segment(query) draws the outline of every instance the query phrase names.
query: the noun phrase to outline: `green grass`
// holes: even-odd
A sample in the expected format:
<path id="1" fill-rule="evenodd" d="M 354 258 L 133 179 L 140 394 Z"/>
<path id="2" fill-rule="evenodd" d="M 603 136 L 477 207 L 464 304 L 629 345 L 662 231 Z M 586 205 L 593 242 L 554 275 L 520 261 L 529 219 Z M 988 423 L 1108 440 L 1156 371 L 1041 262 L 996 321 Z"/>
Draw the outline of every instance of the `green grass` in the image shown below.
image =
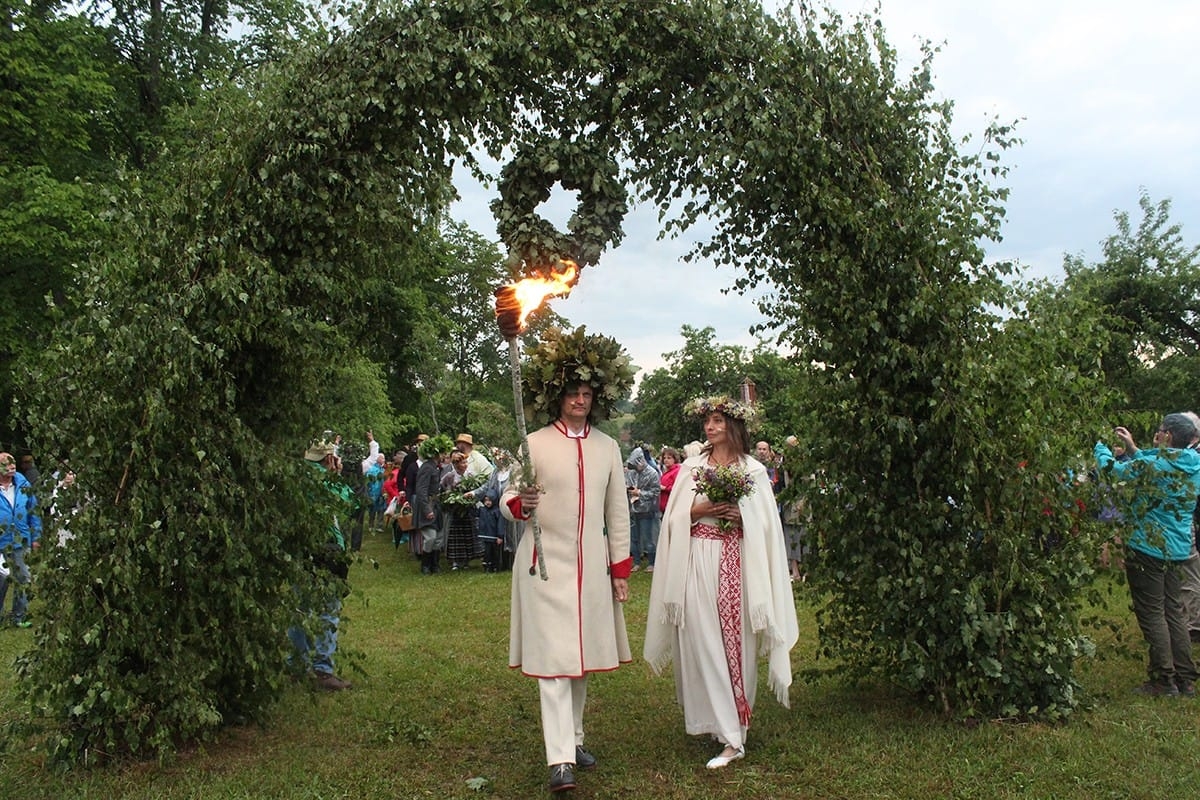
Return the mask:
<path id="1" fill-rule="evenodd" d="M 509 577 L 473 571 L 422 577 L 413 558 L 393 550 L 387 536 L 367 537 L 363 554 L 378 561 L 378 571 L 366 561 L 353 567 L 354 594 L 347 599 L 341 646 L 358 654 L 359 674 L 342 659 L 342 672 L 356 683 L 354 690 L 334 695 L 314 694 L 302 685 L 289 691 L 268 725 L 229 729 L 214 743 L 186 750 L 170 764 L 146 763 L 56 775 L 44 770 L 40 755 L 10 741 L 0 761 L 0 798 L 63 800 L 281 798 L 518 798 L 547 796 L 535 683 L 506 667 Z M 1062 726 L 995 722 L 969 727 L 946 721 L 885 686 L 855 686 L 834 679 L 793 685 L 791 710 L 783 708 L 761 690 L 745 759 L 715 773 L 703 767 L 716 748 L 708 741 L 685 736 L 670 677 L 655 678 L 640 660 L 611 674 L 595 676 L 589 684 L 588 745 L 602 761 L 596 770 L 582 774 L 574 798 L 914 798 L 1153 798 L 1194 796 L 1200 756 L 1200 702 L 1141 699 L 1128 691 L 1143 679 L 1143 658 L 1122 587 L 1102 614 L 1118 622 L 1122 641 L 1096 633 L 1099 657 L 1080 662 L 1080 679 L 1095 707 Z M 814 608 L 799 588 L 801 640 L 792 657 L 796 672 L 816 666 Z M 636 573 L 626 614 L 635 654 L 640 653 L 650 576 Z M 30 640 L 29 631 L 0 629 L 0 658 L 7 664 Z M 12 669 L 0 677 L 6 720 L 19 714 Z"/>

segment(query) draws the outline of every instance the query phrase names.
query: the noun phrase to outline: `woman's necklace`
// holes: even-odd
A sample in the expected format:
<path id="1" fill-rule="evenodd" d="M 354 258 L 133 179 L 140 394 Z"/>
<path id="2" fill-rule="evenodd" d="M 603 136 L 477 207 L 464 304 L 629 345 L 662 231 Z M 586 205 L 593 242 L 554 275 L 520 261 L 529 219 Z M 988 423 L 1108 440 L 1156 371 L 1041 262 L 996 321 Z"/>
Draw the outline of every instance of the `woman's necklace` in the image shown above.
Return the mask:
<path id="1" fill-rule="evenodd" d="M 709 459 L 715 466 L 730 466 L 740 461 L 740 457 L 736 453 L 731 457 L 725 456 L 719 457 L 714 453 L 709 455 Z"/>

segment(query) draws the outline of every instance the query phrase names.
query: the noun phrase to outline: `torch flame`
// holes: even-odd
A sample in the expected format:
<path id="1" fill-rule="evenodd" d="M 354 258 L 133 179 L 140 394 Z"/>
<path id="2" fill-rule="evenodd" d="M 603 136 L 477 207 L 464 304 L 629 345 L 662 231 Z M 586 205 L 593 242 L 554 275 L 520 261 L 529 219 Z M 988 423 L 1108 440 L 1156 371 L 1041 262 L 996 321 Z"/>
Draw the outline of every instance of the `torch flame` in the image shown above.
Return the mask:
<path id="1" fill-rule="evenodd" d="M 528 486 L 535 483 L 524 414 L 517 338 L 531 313 L 539 307 L 549 296 L 568 295 L 579 274 L 579 266 L 573 261 L 563 259 L 558 262 L 562 269 L 551 269 L 548 277 L 530 277 L 495 290 L 495 305 L 497 321 L 502 333 L 507 340 L 513 384 L 514 408 L 521 440 L 520 452 L 523 463 L 523 478 Z M 533 538 L 535 567 L 530 566 L 530 575 L 539 573 L 544 582 L 548 577 L 542 547 L 541 530 L 535 507 L 530 516 Z"/>
<path id="2" fill-rule="evenodd" d="M 513 338 L 523 329 L 530 314 L 534 311 L 549 297 L 569 294 L 579 274 L 579 268 L 575 262 L 563 259 L 559 262 L 562 270 L 552 270 L 549 277 L 530 277 L 496 290 L 496 315 L 502 331 L 506 337 Z"/>
<path id="3" fill-rule="evenodd" d="M 547 297 L 564 295 L 569 293 L 578 275 L 578 267 L 573 261 L 565 260 L 560 262 L 564 268 L 560 271 L 552 271 L 550 278 L 533 277 L 524 279 L 514 284 L 514 291 L 520 310 L 519 323 L 523 327 L 529 315 L 541 305 Z"/>

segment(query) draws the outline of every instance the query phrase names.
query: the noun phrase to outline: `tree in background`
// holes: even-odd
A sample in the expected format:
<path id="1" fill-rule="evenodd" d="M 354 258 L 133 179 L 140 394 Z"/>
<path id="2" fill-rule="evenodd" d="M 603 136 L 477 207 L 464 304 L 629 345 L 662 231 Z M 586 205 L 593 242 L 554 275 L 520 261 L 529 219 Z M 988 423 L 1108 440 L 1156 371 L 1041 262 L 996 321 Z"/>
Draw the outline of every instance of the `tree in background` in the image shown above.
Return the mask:
<path id="1" fill-rule="evenodd" d="M 440 422 L 455 433 L 469 430 L 476 421 L 469 413 L 469 399 L 503 402 L 506 396 L 511 406 L 511 384 L 506 346 L 494 319 L 494 291 L 513 278 L 495 246 L 462 223 L 449 223 L 442 228 L 444 245 L 436 275 L 426 290 L 429 302 L 428 309 L 438 331 L 435 344 L 439 362 L 447 368 L 445 379 L 435 398 L 444 411 Z"/>
<path id="2" fill-rule="evenodd" d="M 1102 360 L 1107 383 L 1125 395 L 1129 408 L 1159 411 L 1193 409 L 1200 394 L 1200 245 L 1186 245 L 1181 225 L 1170 220 L 1170 200 L 1154 203 L 1144 191 L 1138 201 L 1143 216 L 1135 228 L 1129 212 L 1114 213 L 1117 231 L 1102 242 L 1102 261 L 1089 265 L 1079 256 L 1067 256 L 1064 261 L 1065 279 L 1057 290 L 1097 309 L 1101 326 L 1108 334 Z"/>
<path id="3" fill-rule="evenodd" d="M 636 419 L 630 432 L 636 440 L 680 446 L 698 437 L 696 426 L 684 413 L 685 404 L 695 398 L 721 393 L 735 395 L 744 375 L 747 356 L 743 347 L 715 344 L 715 329 L 710 326 L 699 328 L 684 324 L 680 331 L 685 343 L 679 350 L 663 354 L 666 365 L 645 376 L 640 383 L 635 407 Z"/>
<path id="4" fill-rule="evenodd" d="M 102 255 L 83 268 L 52 341 L 28 365 L 23 406 L 41 451 L 70 460 L 85 507 L 72 523 L 79 535 L 71 547 L 47 553 L 38 588 L 46 604 L 36 643 L 21 668 L 36 714 L 52 722 L 51 750 L 68 762 L 90 753 L 169 753 L 179 741 L 203 738 L 231 720 L 262 719 L 285 679 L 285 640 L 299 594 L 322 591 L 309 560 L 324 549 L 331 509 L 301 457 L 309 440 L 341 418 L 357 439 L 382 400 L 379 370 L 363 360 L 358 344 L 369 331 L 352 311 L 376 277 L 399 283 L 418 281 L 429 223 L 444 207 L 446 183 L 430 176 L 424 201 L 412 183 L 406 206 L 396 208 L 394 175 L 341 181 L 305 141 L 317 132 L 283 84 L 268 79 L 254 88 L 254 102 L 242 90 L 213 91 L 194 109 L 193 147 L 177 161 L 159 162 L 159 179 L 132 184 L 113 223 L 112 240 Z M 273 109 L 276 132 L 262 122 L 260 103 Z M 412 156 L 414 171 L 426 173 L 424 159 Z"/>
<path id="5" fill-rule="evenodd" d="M 1095 546 L 1076 507 L 1072 476 L 1080 474 L 1089 431 L 1079 425 L 1081 408 L 1102 409 L 1096 375 L 1094 327 L 1071 320 L 1004 321 L 993 309 L 1018 310 L 1021 299 L 1004 288 L 1010 265 L 986 261 L 983 242 L 997 237 L 1003 212 L 1004 153 L 1015 144 L 1010 126 L 992 122 L 981 145 L 969 149 L 950 135 L 951 104 L 934 99 L 931 80 L 932 50 L 905 78 L 878 22 L 858 17 L 844 30 L 831 12 L 825 25 L 801 19 L 760 80 L 806 98 L 805 110 L 769 104 L 745 122 L 743 146 L 754 154 L 740 162 L 732 196 L 723 198 L 722 235 L 701 251 L 743 270 L 742 287 L 768 282 L 774 291 L 760 304 L 786 343 L 818 364 L 801 405 L 807 457 L 817 480 L 803 484 L 823 553 L 818 584 L 829 596 L 819 615 L 823 653 L 836 659 L 838 673 L 883 676 L 955 717 L 1068 717 L 1079 703 L 1073 671 L 1081 636 L 1078 609 Z M 831 168 L 788 143 L 840 137 L 849 130 L 850 163 Z M 879 103 L 846 103 L 834 86 L 868 86 Z M 805 52 L 824 51 L 820 65 L 806 65 Z"/>
<path id="6" fill-rule="evenodd" d="M 754 382 L 760 415 L 760 429 L 756 435 L 756 439 L 768 441 L 776 451 L 780 450 L 786 437 L 803 432 L 798 426 L 805 420 L 802 408 L 804 394 L 803 389 L 809 368 L 805 366 L 801 357 L 784 355 L 760 342 L 750 353 L 744 376 Z"/>
<path id="7" fill-rule="evenodd" d="M 415 427 L 415 422 L 411 416 L 397 414 L 387 392 L 387 386 L 381 366 L 367 359 L 358 349 L 353 349 L 342 362 L 334 364 L 328 398 L 325 402 L 327 427 L 347 439 L 364 440 L 365 431 L 371 430 L 386 455 L 390 456 L 393 445 L 398 444 L 402 433 Z"/>
<path id="8" fill-rule="evenodd" d="M 95 112 L 109 107 L 113 98 L 103 33 L 82 17 L 64 12 L 62 4 L 9 2 L 0 7 L 0 275 L 0 404 L 11 408 L 15 360 L 40 346 L 53 321 L 46 304 L 48 294 L 63 299 L 75 265 L 85 259 L 102 237 L 107 226 L 101 216 L 109 204 L 105 185 L 115 170 L 103 150 L 107 124 Z M 0 421 L 0 439 L 27 445 L 11 414 Z"/>
<path id="9" fill-rule="evenodd" d="M 412 431 L 456 433 L 494 425 L 490 415 L 497 404 L 511 408 L 504 416 L 512 421 L 512 428 L 501 437 L 508 442 L 516 435 L 507 345 L 494 319 L 494 291 L 515 279 L 493 244 L 461 222 L 450 221 L 439 226 L 417 259 L 420 265 L 402 285 L 385 284 L 368 308 L 376 308 L 379 299 L 389 303 L 391 311 L 377 316 L 392 322 L 380 337 L 367 336 L 365 344 L 389 373 L 389 393 L 398 413 L 413 421 Z M 527 348 L 536 342 L 544 328 L 563 324 L 562 318 L 546 305 L 533 312 L 521 337 Z M 481 415 L 472 409 L 475 401 L 488 410 Z"/>
<path id="10" fill-rule="evenodd" d="M 322 34 L 322 27 L 311 6 L 297 0 L 266 0 L 246 3 L 227 0 L 185 0 L 173 3 L 115 0 L 87 5 L 91 21 L 105 32 L 110 54 L 115 103 L 110 110 L 109 123 L 114 133 L 113 154 L 137 170 L 145 168 L 178 142 L 179 130 L 172 130 L 172 115 L 197 101 L 205 90 L 230 81 L 241 82 L 257 67 L 279 61 L 307 36 Z"/>
<path id="11" fill-rule="evenodd" d="M 173 121 L 214 87 L 244 80 L 250 70 L 279 59 L 306 37 L 321 34 L 322 27 L 305 3 L 294 0 L 268 0 L 264 3 L 203 2 L 161 3 L 106 2 L 83 4 L 8 0 L 0 5 L 0 217 L 0 329 L 0 405 L 12 406 L 16 358 L 44 346 L 55 321 L 45 302 L 50 295 L 61 305 L 71 292 L 79 265 L 109 242 L 114 200 L 127 190 L 125 180 L 144 175 L 163 151 L 188 150 L 190 129 Z M 0 425 L 0 438 L 27 446 L 19 421 L 7 415 Z"/>
<path id="12" fill-rule="evenodd" d="M 791 432 L 801 416 L 795 409 L 794 387 L 801 374 L 791 360 L 760 344 L 751 351 L 739 346 L 716 344 L 715 329 L 710 326 L 699 328 L 684 324 L 680 331 L 685 343 L 679 350 L 663 354 L 666 365 L 642 378 L 634 406 L 635 418 L 629 429 L 634 440 L 678 446 L 702 436 L 695 422 L 684 414 L 684 406 L 694 398 L 718 394 L 738 395 L 744 380 L 749 379 L 755 384 L 760 412 L 761 428 L 757 435 L 777 445 Z"/>
<path id="13" fill-rule="evenodd" d="M 468 430 L 472 435 L 477 446 L 502 448 L 513 454 L 519 453 L 520 438 L 513 410 L 511 397 L 505 402 L 470 400 L 467 417 L 471 420 Z"/>

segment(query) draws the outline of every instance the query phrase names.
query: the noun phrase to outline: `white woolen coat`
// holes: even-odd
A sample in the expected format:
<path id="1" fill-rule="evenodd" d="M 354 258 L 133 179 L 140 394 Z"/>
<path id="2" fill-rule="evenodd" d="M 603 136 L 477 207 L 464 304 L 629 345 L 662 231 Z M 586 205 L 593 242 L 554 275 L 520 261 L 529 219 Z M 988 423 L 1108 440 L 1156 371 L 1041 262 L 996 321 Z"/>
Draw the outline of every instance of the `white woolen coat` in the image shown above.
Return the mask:
<path id="1" fill-rule="evenodd" d="M 619 447 L 613 439 L 591 427 L 584 438 L 570 438 L 560 422 L 529 434 L 529 449 L 537 480 L 544 490 L 537 509 L 548 580 L 543 581 L 537 569 L 532 576 L 534 538 L 533 525 L 527 524 L 514 558 L 512 577 L 509 666 L 535 678 L 580 677 L 589 672 L 611 670 L 632 660 L 621 602 L 614 600 L 609 564 L 629 560 L 630 535 L 629 508 Z M 509 502 L 518 492 L 515 479 L 501 500 L 502 515 L 512 518 Z"/>

